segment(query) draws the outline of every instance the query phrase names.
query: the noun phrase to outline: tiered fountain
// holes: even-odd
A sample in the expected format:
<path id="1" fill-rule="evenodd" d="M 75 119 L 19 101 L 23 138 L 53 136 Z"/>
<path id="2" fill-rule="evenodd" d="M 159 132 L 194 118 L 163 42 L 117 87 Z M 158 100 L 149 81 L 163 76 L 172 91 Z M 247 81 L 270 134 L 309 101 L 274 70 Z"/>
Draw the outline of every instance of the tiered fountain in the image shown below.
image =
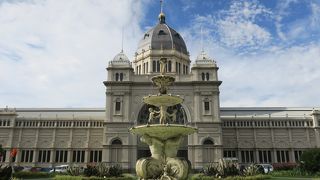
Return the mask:
<path id="1" fill-rule="evenodd" d="M 175 78 L 171 76 L 165 75 L 165 69 L 167 61 L 165 58 L 160 58 L 160 69 L 161 75 L 155 76 L 152 79 L 153 83 L 159 88 L 159 94 L 146 96 L 143 99 L 144 104 L 145 103 L 153 106 L 157 108 L 149 108 L 149 116 L 147 124 L 130 128 L 130 132 L 141 136 L 141 141 L 149 145 L 151 153 L 151 157 L 145 157 L 138 160 L 136 164 L 136 174 L 142 179 L 180 179 L 187 179 L 189 170 L 189 163 L 183 158 L 177 157 L 177 152 L 180 145 L 185 136 L 195 133 L 197 129 L 193 127 L 176 123 L 176 115 L 177 111 L 175 110 L 171 113 L 167 112 L 168 107 L 174 106 L 183 102 L 183 98 L 176 95 L 167 94 L 168 86 L 172 85 L 175 80 Z M 159 122 L 155 121 L 159 118 Z"/>

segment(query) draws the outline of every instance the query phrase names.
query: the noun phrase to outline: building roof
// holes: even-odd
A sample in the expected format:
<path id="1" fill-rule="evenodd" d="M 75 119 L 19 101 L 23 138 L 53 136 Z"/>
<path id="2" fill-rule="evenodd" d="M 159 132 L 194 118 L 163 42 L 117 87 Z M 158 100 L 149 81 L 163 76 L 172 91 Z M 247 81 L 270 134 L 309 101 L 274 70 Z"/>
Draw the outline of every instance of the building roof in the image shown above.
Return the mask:
<path id="1" fill-rule="evenodd" d="M 181 35 L 165 23 L 165 15 L 162 13 L 160 13 L 159 18 L 159 23 L 154 27 L 146 32 L 143 37 L 140 41 L 138 45 L 137 53 L 141 53 L 142 52 L 150 49 L 153 50 L 171 50 L 173 49 L 185 54 L 188 54 L 187 48 L 185 43 Z"/>
<path id="2" fill-rule="evenodd" d="M 0 109 L 0 114 L 7 112 L 13 112 L 17 114 L 19 118 L 32 118 L 41 119 L 41 118 L 48 119 L 46 118 L 55 119 L 82 119 L 101 120 L 105 120 L 105 108 L 18 108 L 16 109 Z M 220 112 L 221 118 L 234 117 L 280 117 L 288 117 L 292 118 L 299 117 L 310 117 L 314 109 L 320 109 L 320 107 L 313 108 L 309 107 L 290 108 L 286 107 L 221 107 Z"/>

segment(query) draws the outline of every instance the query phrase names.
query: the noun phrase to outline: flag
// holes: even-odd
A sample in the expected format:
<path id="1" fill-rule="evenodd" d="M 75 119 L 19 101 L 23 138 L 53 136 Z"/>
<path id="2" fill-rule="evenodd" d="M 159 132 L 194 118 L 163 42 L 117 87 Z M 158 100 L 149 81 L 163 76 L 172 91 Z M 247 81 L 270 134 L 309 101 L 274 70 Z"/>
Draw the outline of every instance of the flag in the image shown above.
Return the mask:
<path id="1" fill-rule="evenodd" d="M 17 153 L 17 149 L 15 148 L 13 148 L 10 153 L 10 157 L 15 157 Z"/>

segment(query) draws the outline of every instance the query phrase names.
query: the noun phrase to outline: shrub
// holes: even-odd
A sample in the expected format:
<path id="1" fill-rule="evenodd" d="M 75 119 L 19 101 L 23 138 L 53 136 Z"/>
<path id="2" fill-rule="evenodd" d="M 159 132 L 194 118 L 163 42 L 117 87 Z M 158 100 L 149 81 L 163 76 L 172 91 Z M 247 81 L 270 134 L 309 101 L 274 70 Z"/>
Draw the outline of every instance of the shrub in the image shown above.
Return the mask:
<path id="1" fill-rule="evenodd" d="M 19 172 L 23 170 L 25 168 L 21 166 L 14 166 L 14 172 Z"/>
<path id="2" fill-rule="evenodd" d="M 98 177 L 94 176 L 90 177 L 74 176 L 66 175 L 58 175 L 53 179 L 58 180 L 133 180 L 137 179 L 137 178 L 131 175 L 125 174 L 123 176 L 119 177 L 105 177 L 107 178 L 102 177 Z"/>
<path id="3" fill-rule="evenodd" d="M 296 168 L 296 169 L 291 170 L 287 170 L 275 171 L 271 172 L 272 177 L 273 176 L 282 177 L 320 177 L 320 172 L 315 173 L 303 170 L 303 169 Z"/>
<path id="4" fill-rule="evenodd" d="M 118 164 L 116 165 L 107 166 L 107 164 L 105 163 L 98 163 L 96 167 L 94 168 L 96 168 L 98 172 L 98 176 L 101 177 L 118 177 L 122 175 L 122 167 L 119 165 Z"/>
<path id="5" fill-rule="evenodd" d="M 219 164 L 220 170 L 219 174 L 223 176 L 223 177 L 228 176 L 235 176 L 240 174 L 240 172 L 238 168 L 237 169 L 238 165 L 239 164 L 229 161 L 221 160 Z"/>
<path id="6" fill-rule="evenodd" d="M 82 177 L 78 176 L 63 175 L 56 175 L 54 179 L 55 180 L 82 180 Z"/>
<path id="7" fill-rule="evenodd" d="M 73 176 L 78 176 L 82 174 L 83 173 L 83 169 L 77 166 L 70 166 L 67 170 L 67 174 Z"/>
<path id="8" fill-rule="evenodd" d="M 222 159 L 218 162 L 220 163 L 212 163 L 208 165 L 203 168 L 202 173 L 206 176 L 220 176 L 224 177 L 229 176 L 235 176 L 240 174 L 240 172 L 238 168 L 238 164 L 228 161 Z"/>
<path id="9" fill-rule="evenodd" d="M 52 176 L 48 173 L 42 172 L 35 172 L 25 171 L 21 171 L 19 172 L 15 172 L 13 175 L 14 177 L 19 178 L 47 178 Z"/>
<path id="10" fill-rule="evenodd" d="M 99 173 L 96 167 L 94 166 L 86 166 L 88 167 L 84 169 L 84 175 L 88 177 L 93 176 L 99 176 Z"/>
<path id="11" fill-rule="evenodd" d="M 275 171 L 276 170 L 292 170 L 298 166 L 298 164 L 296 163 L 273 163 L 272 165 Z"/>
<path id="12" fill-rule="evenodd" d="M 253 176 L 264 173 L 262 172 L 261 171 L 257 165 L 253 164 L 249 165 L 251 166 L 246 167 L 243 171 L 243 175 L 246 176 Z M 262 170 L 263 172 L 263 169 Z"/>
<path id="13" fill-rule="evenodd" d="M 96 167 L 96 168 L 98 172 L 98 176 L 103 177 L 104 176 L 108 176 L 109 170 L 109 169 L 106 163 L 98 163 Z"/>
<path id="14" fill-rule="evenodd" d="M 258 180 L 271 179 L 271 176 L 269 175 L 263 175 L 259 174 L 261 175 L 250 176 L 244 177 L 246 176 L 230 176 L 222 179 L 227 180 Z M 201 173 L 199 174 L 193 174 L 195 175 L 191 176 L 191 180 L 211 180 L 216 179 L 218 180 L 219 178 L 217 177 L 215 178 L 211 176 L 205 176 L 205 175 Z"/>
<path id="15" fill-rule="evenodd" d="M 0 165 L 0 180 L 3 180 L 10 179 L 12 172 L 12 170 L 11 166 L 7 166 L 2 168 L 2 165 Z"/>
<path id="16" fill-rule="evenodd" d="M 118 177 L 122 175 L 122 167 L 118 164 L 114 165 L 111 165 L 109 168 L 109 172 L 108 176 L 114 177 Z"/>
<path id="17" fill-rule="evenodd" d="M 203 169 L 202 171 L 205 176 L 216 176 L 219 172 L 217 168 L 217 165 L 213 164 L 215 163 L 211 163 L 207 165 L 203 168 Z"/>
<path id="18" fill-rule="evenodd" d="M 320 171 L 320 149 L 310 149 L 312 150 L 308 150 L 302 153 L 301 158 L 301 168 L 307 171 L 314 172 Z"/>

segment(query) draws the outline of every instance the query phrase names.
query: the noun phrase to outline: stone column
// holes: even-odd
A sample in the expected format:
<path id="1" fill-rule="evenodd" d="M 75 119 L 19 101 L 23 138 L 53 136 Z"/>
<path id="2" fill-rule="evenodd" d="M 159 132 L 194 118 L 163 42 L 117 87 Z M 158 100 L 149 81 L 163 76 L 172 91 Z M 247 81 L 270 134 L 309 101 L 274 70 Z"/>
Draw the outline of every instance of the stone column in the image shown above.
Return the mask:
<path id="1" fill-rule="evenodd" d="M 67 154 L 67 163 L 70 164 L 72 163 L 72 155 L 73 157 L 72 150 L 70 149 L 66 150 L 68 151 Z M 60 155 L 61 157 L 61 154 Z"/>
<path id="2" fill-rule="evenodd" d="M 275 163 L 279 162 L 277 160 L 277 155 L 275 147 L 272 151 L 273 151 L 273 162 Z"/>

